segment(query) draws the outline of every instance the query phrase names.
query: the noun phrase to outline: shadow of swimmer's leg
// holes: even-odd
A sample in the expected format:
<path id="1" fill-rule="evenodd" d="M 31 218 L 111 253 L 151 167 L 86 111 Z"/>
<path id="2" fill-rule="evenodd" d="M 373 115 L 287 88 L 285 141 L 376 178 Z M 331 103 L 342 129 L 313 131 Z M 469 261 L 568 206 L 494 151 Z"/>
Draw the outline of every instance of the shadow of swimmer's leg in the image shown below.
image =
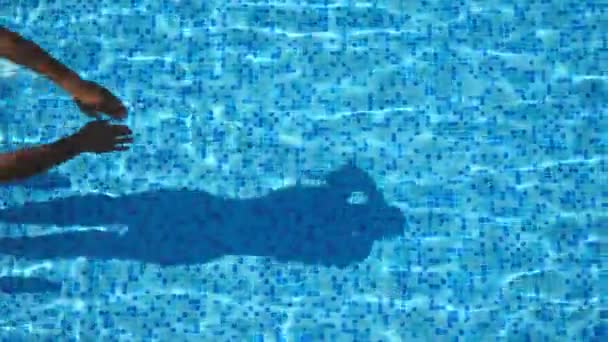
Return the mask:
<path id="1" fill-rule="evenodd" d="M 54 282 L 44 278 L 38 277 L 5 276 L 6 277 L 0 277 L 0 293 L 14 294 L 29 293 L 34 293 L 49 292 L 58 293 L 61 289 L 62 283 Z"/>
<path id="2" fill-rule="evenodd" d="M 54 234 L 30 237 L 6 238 L 0 238 L 0 254 L 6 254 L 33 260 L 82 257 L 104 258 L 103 259 L 124 257 L 125 249 L 124 242 L 120 234 L 112 232 L 90 231 L 80 231 L 57 234 Z"/>

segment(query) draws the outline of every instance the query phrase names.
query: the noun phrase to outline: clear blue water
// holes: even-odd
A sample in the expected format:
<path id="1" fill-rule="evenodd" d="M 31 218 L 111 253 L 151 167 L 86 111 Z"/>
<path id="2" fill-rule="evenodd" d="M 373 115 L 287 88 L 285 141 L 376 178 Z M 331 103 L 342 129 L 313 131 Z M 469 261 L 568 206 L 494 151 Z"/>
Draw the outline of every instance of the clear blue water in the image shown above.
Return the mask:
<path id="1" fill-rule="evenodd" d="M 128 105 L 136 143 L 129 152 L 81 156 L 40 177 L 0 187 L 0 289 L 0 336 L 6 341 L 600 341 L 608 339 L 606 261 L 608 218 L 607 149 L 608 49 L 608 5 L 600 1 L 166 1 L 0 1 L 0 23 L 32 39 L 82 75 L 111 89 Z M 86 121 L 68 96 L 45 79 L 2 60 L 0 67 L 0 146 L 3 151 L 51 141 L 79 129 Z"/>

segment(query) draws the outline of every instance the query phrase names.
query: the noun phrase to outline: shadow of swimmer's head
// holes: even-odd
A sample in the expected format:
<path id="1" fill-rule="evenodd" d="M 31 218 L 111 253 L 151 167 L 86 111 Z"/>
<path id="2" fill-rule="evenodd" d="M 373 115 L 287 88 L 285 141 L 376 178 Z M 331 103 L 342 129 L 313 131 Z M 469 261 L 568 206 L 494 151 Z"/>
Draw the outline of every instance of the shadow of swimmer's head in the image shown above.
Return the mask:
<path id="1" fill-rule="evenodd" d="M 343 267 L 363 260 L 369 255 L 374 241 L 396 237 L 403 233 L 405 222 L 404 214 L 397 208 L 389 206 L 371 177 L 361 169 L 351 163 L 325 175 L 325 185 L 316 188 L 302 189 L 300 194 L 282 198 L 282 202 L 294 200 L 291 206 L 274 201 L 273 206 L 285 216 L 298 214 L 295 224 L 289 225 L 289 229 L 280 229 L 272 228 L 267 239 L 276 241 L 270 244 L 274 247 L 266 250 L 265 255 L 274 256 L 282 260 L 297 260 L 307 263 L 315 263 Z M 298 202 L 296 198 L 307 198 Z"/>
<path id="2" fill-rule="evenodd" d="M 345 222 L 349 222 L 353 224 L 353 234 L 362 236 L 374 239 L 392 237 L 402 234 L 405 222 L 405 218 L 402 212 L 397 208 L 388 205 L 383 195 L 378 189 L 371 176 L 353 164 L 349 163 L 331 173 L 326 177 L 326 181 L 332 192 L 336 194 L 344 204 L 341 219 Z"/>

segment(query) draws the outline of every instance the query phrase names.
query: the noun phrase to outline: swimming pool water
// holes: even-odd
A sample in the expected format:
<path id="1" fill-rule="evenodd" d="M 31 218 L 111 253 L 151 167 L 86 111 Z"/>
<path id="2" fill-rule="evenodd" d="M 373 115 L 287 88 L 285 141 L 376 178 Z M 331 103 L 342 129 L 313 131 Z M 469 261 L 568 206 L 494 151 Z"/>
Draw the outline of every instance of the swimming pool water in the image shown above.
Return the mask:
<path id="1" fill-rule="evenodd" d="M 496 341 L 600 341 L 608 339 L 605 265 L 608 222 L 607 146 L 608 52 L 608 4 L 601 1 L 212 1 L 20 1 L 0 0 L 0 23 L 33 40 L 88 79 L 104 84 L 126 102 L 136 141 L 130 152 L 81 156 L 40 177 L 0 187 L 0 336 L 7 341 Z M 51 141 L 76 130 L 86 122 L 70 99 L 50 82 L 22 68 L 0 61 L 0 145 L 3 151 Z"/>

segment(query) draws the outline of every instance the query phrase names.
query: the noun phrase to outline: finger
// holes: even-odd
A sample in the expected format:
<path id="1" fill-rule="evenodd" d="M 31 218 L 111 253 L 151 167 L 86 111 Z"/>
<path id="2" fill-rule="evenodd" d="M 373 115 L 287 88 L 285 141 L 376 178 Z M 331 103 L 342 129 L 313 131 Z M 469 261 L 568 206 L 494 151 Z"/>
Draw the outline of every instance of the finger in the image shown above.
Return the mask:
<path id="1" fill-rule="evenodd" d="M 128 145 L 116 142 L 108 142 L 108 143 L 98 146 L 98 152 L 103 153 L 111 152 L 116 151 L 124 151 L 129 149 L 131 147 Z"/>
<path id="2" fill-rule="evenodd" d="M 116 151 L 125 151 L 129 150 L 129 146 L 125 146 L 121 145 L 119 146 L 115 146 L 113 150 Z"/>
<path id="3" fill-rule="evenodd" d="M 133 138 L 131 137 L 127 137 L 125 138 L 119 138 L 114 140 L 115 143 L 118 144 L 129 144 L 133 142 Z"/>

